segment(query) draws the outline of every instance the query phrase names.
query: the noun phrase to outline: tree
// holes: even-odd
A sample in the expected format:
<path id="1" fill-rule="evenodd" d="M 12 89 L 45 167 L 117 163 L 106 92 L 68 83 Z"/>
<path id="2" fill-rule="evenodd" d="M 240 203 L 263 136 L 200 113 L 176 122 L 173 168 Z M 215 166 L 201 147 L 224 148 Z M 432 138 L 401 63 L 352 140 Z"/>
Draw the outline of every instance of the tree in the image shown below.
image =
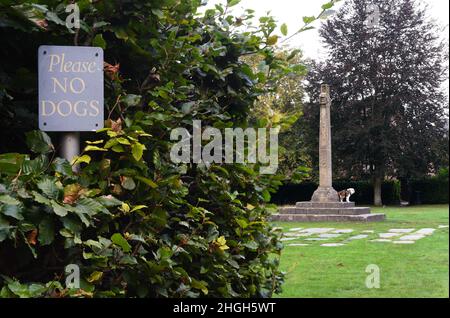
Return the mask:
<path id="1" fill-rule="evenodd" d="M 317 144 L 315 136 L 318 130 L 318 109 L 316 105 L 320 83 L 331 84 L 333 101 L 332 108 L 333 154 L 335 172 L 338 177 L 370 177 L 374 184 L 374 204 L 382 205 L 381 186 L 384 177 L 403 177 L 437 171 L 442 160 L 443 145 L 448 138 L 445 127 L 447 102 L 441 86 L 447 75 L 445 64 L 448 59 L 445 44 L 439 40 L 440 28 L 427 17 L 427 11 L 412 0 L 395 0 L 391 1 L 373 0 L 351 0 L 346 2 L 336 15 L 323 24 L 320 33 L 329 51 L 329 57 L 324 63 L 312 63 L 306 88 L 312 102 L 305 106 L 305 121 L 310 142 L 314 148 Z"/>
<path id="2" fill-rule="evenodd" d="M 252 121 L 272 127 L 280 126 L 279 145 L 279 173 L 284 176 L 285 180 L 294 181 L 300 181 L 307 176 L 309 170 L 310 162 L 303 136 L 298 128 L 299 123 L 298 119 L 302 116 L 304 92 L 303 88 L 301 84 L 304 79 L 307 72 L 302 55 L 300 50 L 288 51 L 281 50 L 277 52 L 277 56 L 280 60 L 293 65 L 294 72 L 278 79 L 272 85 L 273 89 L 265 94 L 260 96 L 254 104 L 251 111 Z M 252 67 L 255 72 L 262 71 L 268 75 L 269 69 L 265 63 L 261 56 L 254 55 L 243 58 Z"/>

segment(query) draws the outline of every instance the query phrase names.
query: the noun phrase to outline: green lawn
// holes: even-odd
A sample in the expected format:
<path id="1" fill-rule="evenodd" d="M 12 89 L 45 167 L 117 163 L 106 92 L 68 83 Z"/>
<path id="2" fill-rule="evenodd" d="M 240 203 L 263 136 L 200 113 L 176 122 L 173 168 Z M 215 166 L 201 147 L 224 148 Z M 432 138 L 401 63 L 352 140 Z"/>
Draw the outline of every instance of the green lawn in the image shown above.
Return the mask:
<path id="1" fill-rule="evenodd" d="M 431 206 L 399 207 L 373 208 L 372 212 L 386 212 L 387 218 L 385 222 L 365 223 L 302 223 L 276 222 L 275 224 L 286 230 L 294 228 L 330 227 L 340 229 L 355 229 L 353 233 L 345 234 L 341 237 L 319 242 L 303 241 L 303 238 L 285 242 L 285 246 L 281 259 L 281 269 L 286 272 L 286 279 L 281 297 L 428 297 L 449 297 L 449 228 L 438 228 L 439 225 L 449 225 L 449 205 L 433 205 Z M 389 243 L 372 242 L 368 240 L 378 238 L 378 234 L 394 228 L 437 228 L 434 233 L 410 245 L 400 245 Z M 364 271 L 369 264 L 376 264 L 381 270 L 379 289 L 368 289 L 364 283 L 368 274 Z M 352 241 L 343 246 L 335 247 L 324 247 L 319 244 L 341 241 L 347 237 L 358 234 L 366 229 L 376 231 L 366 239 Z M 292 243 L 308 243 L 310 246 L 287 246 Z"/>

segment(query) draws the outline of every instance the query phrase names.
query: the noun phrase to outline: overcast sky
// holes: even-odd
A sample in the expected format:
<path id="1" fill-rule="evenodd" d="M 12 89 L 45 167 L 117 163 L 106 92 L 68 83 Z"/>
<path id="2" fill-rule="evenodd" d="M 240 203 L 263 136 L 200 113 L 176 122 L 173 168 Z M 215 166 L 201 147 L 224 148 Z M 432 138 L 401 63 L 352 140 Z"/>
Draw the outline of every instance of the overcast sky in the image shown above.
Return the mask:
<path id="1" fill-rule="evenodd" d="M 240 4 L 233 7 L 233 11 L 237 13 L 249 8 L 255 10 L 256 17 L 264 16 L 267 11 L 271 11 L 271 15 L 275 17 L 280 23 L 278 24 L 287 23 L 290 35 L 297 30 L 303 25 L 302 16 L 310 16 L 317 15 L 321 10 L 321 5 L 329 1 L 326 0 L 242 0 Z M 310 30 L 294 37 L 289 41 L 289 45 L 301 48 L 306 57 L 315 59 L 324 57 L 326 53 L 322 46 L 317 30 Z M 447 27 L 443 32 L 443 36 L 448 40 L 449 10 L 449 0 L 416 0 L 420 3 L 428 4 L 430 16 L 437 19 L 440 24 Z M 208 7 L 212 7 L 215 3 L 226 3 L 226 0 L 208 0 Z M 342 5 L 344 1 L 340 1 L 333 9 L 337 9 Z M 316 27 L 321 26 L 318 20 L 315 24 Z"/>

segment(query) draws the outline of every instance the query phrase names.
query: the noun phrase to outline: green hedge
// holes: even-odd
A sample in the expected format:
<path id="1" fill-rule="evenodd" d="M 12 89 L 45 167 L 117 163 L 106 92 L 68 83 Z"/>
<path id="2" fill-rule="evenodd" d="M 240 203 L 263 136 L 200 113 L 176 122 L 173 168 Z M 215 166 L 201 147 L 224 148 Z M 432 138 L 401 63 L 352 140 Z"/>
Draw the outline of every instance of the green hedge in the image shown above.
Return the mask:
<path id="1" fill-rule="evenodd" d="M 423 204 L 440 204 L 449 203 L 449 180 L 441 178 L 426 178 L 428 179 L 414 180 L 410 182 L 410 202 L 413 204 L 417 204 L 419 198 L 419 202 Z"/>
<path id="2" fill-rule="evenodd" d="M 259 95 L 272 91 L 279 78 L 304 69 L 276 55 L 273 31 L 277 28 L 271 16 L 247 32 L 238 26 L 247 24 L 253 15 L 233 17 L 226 8 L 238 1 L 229 1 L 200 15 L 196 14 L 202 1 L 140 0 L 79 1 L 82 28 L 75 33 L 69 31 L 63 22 L 66 16 L 63 4 L 70 1 L 45 0 L 0 1 L 0 36 L 2 44 L 0 52 L 0 113 L 0 176 L 0 297 L 165 297 L 264 298 L 280 292 L 284 275 L 278 267 L 283 246 L 279 240 L 282 231 L 273 228 L 268 221 L 272 211 L 266 207 L 271 193 L 280 184 L 278 176 L 259 174 L 259 166 L 239 164 L 218 165 L 176 164 L 169 154 L 178 141 L 170 140 L 171 131 L 182 127 L 192 132 L 194 120 L 201 120 L 204 126 L 246 128 L 252 125 L 251 110 Z M 37 117 L 37 49 L 40 44 L 102 46 L 105 54 L 105 129 L 82 136 L 89 140 L 82 144 L 83 155 L 75 161 L 80 164 L 80 171 L 74 175 L 69 161 L 57 157 L 55 146 L 47 134 L 37 130 L 25 135 L 30 150 L 23 154 L 16 153 L 17 136 L 23 136 L 26 126 L 19 130 L 15 123 L 32 123 Z M 65 283 L 66 267 L 73 264 L 79 267 L 80 289 Z M 255 70 L 240 58 L 253 52 L 271 72 Z M 270 125 L 262 121 L 260 128 Z"/>
<path id="3" fill-rule="evenodd" d="M 311 182 L 305 182 L 300 184 L 286 184 L 280 187 L 277 193 L 272 196 L 272 202 L 280 205 L 293 204 L 299 201 L 309 201 L 318 184 Z M 357 191 L 350 199 L 358 204 L 373 204 L 373 186 L 370 181 L 334 181 L 333 186 L 337 191 L 349 188 L 353 188 Z M 399 204 L 400 200 L 400 181 L 385 181 L 382 186 L 382 198 L 384 204 Z"/>

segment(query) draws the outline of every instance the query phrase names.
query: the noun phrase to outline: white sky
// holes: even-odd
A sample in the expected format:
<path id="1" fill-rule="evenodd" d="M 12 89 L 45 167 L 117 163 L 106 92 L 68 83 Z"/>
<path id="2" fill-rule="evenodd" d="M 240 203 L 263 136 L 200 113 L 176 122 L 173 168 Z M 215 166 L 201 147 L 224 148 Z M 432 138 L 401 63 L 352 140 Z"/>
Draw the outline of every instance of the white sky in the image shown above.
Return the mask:
<path id="1" fill-rule="evenodd" d="M 241 3 L 233 7 L 233 11 L 237 14 L 245 9 L 254 9 L 256 17 L 265 16 L 267 11 L 271 11 L 271 15 L 277 19 L 280 25 L 285 22 L 288 26 L 289 34 L 291 34 L 297 30 L 303 25 L 302 16 L 313 16 L 319 14 L 321 10 L 321 5 L 327 2 L 327 0 L 242 0 Z M 306 57 L 317 59 L 323 58 L 326 53 L 322 46 L 320 38 L 316 28 L 300 34 L 289 40 L 288 44 L 293 47 L 298 47 L 302 49 Z M 448 40 L 449 10 L 449 0 L 416 0 L 420 3 L 428 4 L 430 16 L 437 19 L 438 23 L 447 27 L 443 32 L 443 36 Z M 208 7 L 212 7 L 217 3 L 226 3 L 226 0 L 208 0 Z M 344 2 L 343 0 L 335 5 L 334 10 L 338 9 Z M 318 20 L 314 25 L 317 29 L 321 24 Z"/>

